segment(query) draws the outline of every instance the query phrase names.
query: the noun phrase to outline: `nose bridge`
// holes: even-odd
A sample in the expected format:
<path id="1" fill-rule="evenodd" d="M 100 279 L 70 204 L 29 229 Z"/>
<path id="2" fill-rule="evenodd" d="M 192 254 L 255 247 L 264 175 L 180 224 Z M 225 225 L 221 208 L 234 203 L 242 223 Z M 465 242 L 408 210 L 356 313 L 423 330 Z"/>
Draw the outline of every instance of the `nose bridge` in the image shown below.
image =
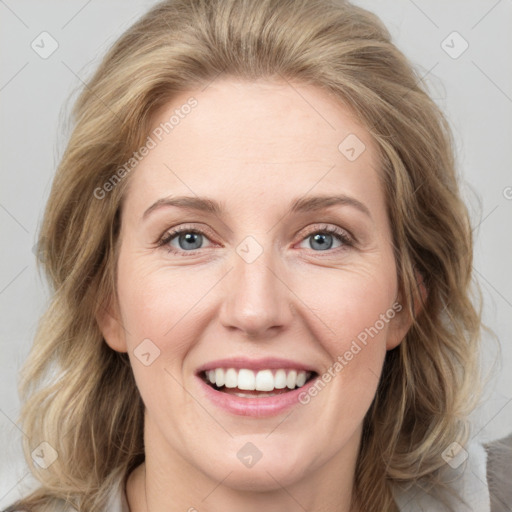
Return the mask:
<path id="1" fill-rule="evenodd" d="M 234 268 L 229 274 L 230 278 L 225 284 L 225 298 L 223 302 L 221 320 L 226 327 L 240 329 L 250 336 L 269 335 L 269 330 L 275 331 L 275 328 L 284 326 L 291 319 L 290 298 L 283 277 L 279 278 L 281 266 L 277 256 L 274 252 L 270 243 L 263 245 L 254 237 L 248 236 L 237 246 L 232 260 Z"/>

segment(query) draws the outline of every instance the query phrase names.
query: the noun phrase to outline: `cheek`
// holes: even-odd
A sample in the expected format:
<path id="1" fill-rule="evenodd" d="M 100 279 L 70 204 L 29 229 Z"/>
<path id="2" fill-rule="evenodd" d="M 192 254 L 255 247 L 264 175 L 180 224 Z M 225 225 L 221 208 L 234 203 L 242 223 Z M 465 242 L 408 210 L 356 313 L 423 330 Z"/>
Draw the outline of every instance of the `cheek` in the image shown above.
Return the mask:
<path id="1" fill-rule="evenodd" d="M 128 249 L 124 255 L 120 255 L 118 267 L 118 282 L 119 298 L 123 315 L 123 320 L 127 328 L 132 346 L 142 336 L 160 341 L 165 338 L 172 338 L 176 343 L 181 340 L 173 334 L 183 325 L 190 322 L 189 318 L 194 315 L 193 306 L 204 292 L 205 283 L 196 278 L 197 273 L 184 268 L 169 269 L 156 258 L 140 257 L 136 254 L 130 255 Z"/>
<path id="2" fill-rule="evenodd" d="M 180 422 L 180 413 L 186 406 L 187 395 L 183 393 L 184 365 L 188 353 L 198 337 L 194 329 L 195 322 L 193 305 L 198 299 L 183 278 L 179 279 L 177 273 L 167 275 L 149 268 L 124 266 L 124 275 L 120 268 L 118 286 L 130 360 L 136 383 L 149 415 L 159 417 L 162 424 L 174 425 L 173 430 L 177 429 Z"/>
<path id="3" fill-rule="evenodd" d="M 369 267 L 349 270 L 310 269 L 302 275 L 296 275 L 292 285 L 298 296 L 304 297 L 304 313 L 304 318 L 310 318 L 315 337 L 322 343 L 325 350 L 333 360 L 339 355 L 350 349 L 352 341 L 357 340 L 360 345 L 370 349 L 362 351 L 358 354 L 371 352 L 372 347 L 385 344 L 389 326 L 395 314 L 393 307 L 396 295 L 396 282 L 392 273 L 384 273 L 377 268 Z"/>
<path id="4" fill-rule="evenodd" d="M 330 404 L 338 406 L 337 412 L 330 408 L 324 412 L 328 415 L 333 414 L 356 420 L 360 420 L 370 405 L 376 391 L 386 353 L 386 343 L 389 331 L 396 314 L 394 309 L 396 286 L 393 273 L 377 272 L 374 267 L 364 269 L 327 272 L 324 268 L 296 279 L 294 289 L 300 297 L 305 297 L 309 314 L 303 316 L 310 319 L 309 327 L 326 356 L 326 362 L 321 375 L 322 382 L 317 386 L 319 395 L 328 389 L 327 393 L 334 397 Z M 305 402 L 315 397 L 305 396 Z"/>
<path id="5" fill-rule="evenodd" d="M 194 315 L 192 307 L 196 300 L 193 283 L 185 281 L 178 272 L 172 273 L 155 270 L 151 264 L 147 265 L 134 258 L 130 260 L 128 255 L 121 255 L 118 264 L 118 292 L 127 347 L 137 385 L 146 404 L 162 395 L 162 386 L 168 388 L 173 386 L 173 377 L 182 380 L 181 369 L 182 364 L 195 336 L 191 329 L 191 319 Z"/>

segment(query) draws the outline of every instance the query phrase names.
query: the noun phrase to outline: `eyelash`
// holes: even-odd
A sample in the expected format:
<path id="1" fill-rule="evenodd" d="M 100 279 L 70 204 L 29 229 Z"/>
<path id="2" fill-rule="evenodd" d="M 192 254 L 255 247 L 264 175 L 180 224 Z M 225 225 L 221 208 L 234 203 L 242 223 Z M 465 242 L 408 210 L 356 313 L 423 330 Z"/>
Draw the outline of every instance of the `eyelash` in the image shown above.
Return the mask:
<path id="1" fill-rule="evenodd" d="M 312 251 L 320 254 L 324 252 L 328 254 L 335 252 L 344 250 L 355 245 L 354 239 L 343 230 L 327 225 L 310 231 L 303 236 L 302 241 L 316 234 L 330 234 L 335 236 L 343 245 L 339 247 L 322 251 Z M 165 233 L 157 243 L 157 247 L 164 247 L 165 245 L 169 253 L 177 254 L 183 256 L 190 255 L 194 255 L 202 249 L 197 249 L 189 251 L 179 250 L 172 248 L 169 244 L 178 234 L 187 233 L 199 234 L 208 237 L 207 233 L 198 229 L 185 226 L 173 229 Z"/>

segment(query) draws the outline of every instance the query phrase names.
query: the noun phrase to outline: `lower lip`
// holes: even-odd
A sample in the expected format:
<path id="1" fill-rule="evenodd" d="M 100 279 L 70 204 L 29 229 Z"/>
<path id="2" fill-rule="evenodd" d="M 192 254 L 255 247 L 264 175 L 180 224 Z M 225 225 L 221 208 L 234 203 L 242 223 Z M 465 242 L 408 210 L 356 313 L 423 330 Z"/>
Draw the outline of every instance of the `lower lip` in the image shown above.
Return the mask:
<path id="1" fill-rule="evenodd" d="M 243 416 L 264 417 L 275 416 L 295 405 L 302 405 L 299 401 L 299 395 L 308 392 L 309 387 L 313 386 L 318 376 L 312 379 L 300 388 L 281 394 L 267 397 L 253 398 L 245 398 L 219 391 L 210 386 L 200 377 L 196 376 L 204 394 L 213 404 L 225 410 L 230 413 Z"/>

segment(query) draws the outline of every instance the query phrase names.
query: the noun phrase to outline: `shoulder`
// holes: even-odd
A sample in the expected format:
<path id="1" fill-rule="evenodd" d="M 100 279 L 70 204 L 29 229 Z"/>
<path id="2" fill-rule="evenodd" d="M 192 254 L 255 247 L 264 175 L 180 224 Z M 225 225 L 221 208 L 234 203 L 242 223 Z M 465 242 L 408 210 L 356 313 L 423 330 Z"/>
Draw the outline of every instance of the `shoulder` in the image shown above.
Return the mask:
<path id="1" fill-rule="evenodd" d="M 449 502 L 455 512 L 490 512 L 501 509 L 490 504 L 499 499 L 501 503 L 512 503 L 510 477 L 506 472 L 505 468 L 512 468 L 512 435 L 505 439 L 486 444 L 478 440 L 470 440 L 464 447 L 452 442 L 441 455 L 447 465 L 444 475 L 444 479 L 450 486 L 465 502 L 452 498 Z M 400 512 L 438 512 L 451 510 L 444 503 L 435 489 L 428 492 L 419 484 L 405 489 L 396 486 L 394 493 Z"/>
<path id="2" fill-rule="evenodd" d="M 27 508 L 23 508 L 22 500 L 15 503 L 5 509 L 1 509 L 0 512 L 78 512 L 74 506 L 60 499 L 54 499 L 47 501 L 43 504 L 31 506 Z M 111 489 L 106 505 L 100 512 L 130 512 L 125 490 L 125 481 L 124 477 L 118 477 Z"/>
<path id="3" fill-rule="evenodd" d="M 512 503 L 512 432 L 507 437 L 493 441 L 484 445 L 487 453 L 487 480 L 489 489 L 491 504 L 491 511 L 497 510 L 506 510 Z"/>
<path id="4" fill-rule="evenodd" d="M 127 499 L 125 487 L 126 480 L 125 475 L 117 479 L 116 485 L 112 489 L 109 501 L 106 508 L 106 512 L 130 512 Z"/>

